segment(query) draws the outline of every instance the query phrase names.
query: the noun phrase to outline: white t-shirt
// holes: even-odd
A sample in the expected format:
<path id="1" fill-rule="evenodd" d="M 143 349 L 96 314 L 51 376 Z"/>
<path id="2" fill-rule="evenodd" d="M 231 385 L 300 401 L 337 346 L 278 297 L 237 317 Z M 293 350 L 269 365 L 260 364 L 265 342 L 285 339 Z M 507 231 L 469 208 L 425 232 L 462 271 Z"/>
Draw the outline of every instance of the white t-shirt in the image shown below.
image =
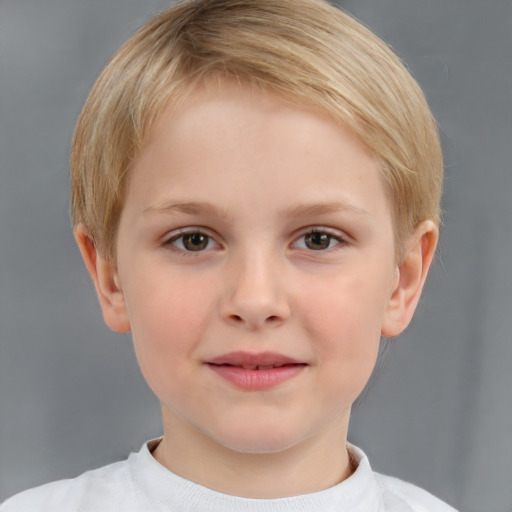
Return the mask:
<path id="1" fill-rule="evenodd" d="M 158 463 L 150 453 L 160 440 L 154 440 L 144 444 L 139 453 L 132 453 L 127 460 L 89 471 L 74 479 L 61 480 L 25 491 L 9 499 L 0 506 L 0 512 L 192 512 L 364 512 L 457 512 L 427 492 L 409 483 L 373 472 L 364 453 L 354 446 L 350 446 L 353 457 L 358 465 L 352 476 L 335 486 L 319 492 L 293 497 L 273 499 L 251 499 L 222 494 L 177 476 Z"/>

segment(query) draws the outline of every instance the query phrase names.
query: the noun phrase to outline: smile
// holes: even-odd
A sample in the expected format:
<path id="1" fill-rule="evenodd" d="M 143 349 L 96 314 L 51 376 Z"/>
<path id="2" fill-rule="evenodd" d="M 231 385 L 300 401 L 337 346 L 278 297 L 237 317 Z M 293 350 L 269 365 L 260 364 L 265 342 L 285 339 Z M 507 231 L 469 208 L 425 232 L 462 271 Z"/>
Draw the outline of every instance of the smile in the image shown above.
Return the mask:
<path id="1" fill-rule="evenodd" d="M 248 370 L 269 370 L 275 368 L 280 368 L 284 366 L 290 366 L 288 365 L 230 365 L 226 364 L 225 366 L 241 367 L 242 368 Z"/>
<path id="2" fill-rule="evenodd" d="M 206 362 L 209 368 L 217 375 L 235 387 L 250 391 L 259 391 L 273 388 L 301 374 L 309 364 L 275 353 L 268 352 L 256 354 L 244 352 L 233 352 L 215 358 Z"/>

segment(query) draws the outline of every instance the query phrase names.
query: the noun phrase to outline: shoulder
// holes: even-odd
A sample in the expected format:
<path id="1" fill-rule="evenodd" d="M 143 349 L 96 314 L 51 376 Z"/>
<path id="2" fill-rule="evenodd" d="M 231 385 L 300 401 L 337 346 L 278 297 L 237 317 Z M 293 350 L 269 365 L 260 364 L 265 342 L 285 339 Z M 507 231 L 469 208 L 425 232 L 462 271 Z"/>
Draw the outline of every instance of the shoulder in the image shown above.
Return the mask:
<path id="1" fill-rule="evenodd" d="M 127 460 L 84 473 L 78 477 L 73 479 L 60 480 L 24 491 L 10 498 L 0 506 L 0 512 L 45 512 L 49 511 L 56 512 L 96 511 L 99 503 L 103 505 L 110 503 L 114 504 L 125 501 L 130 494 L 130 489 Z"/>
<path id="2" fill-rule="evenodd" d="M 457 512 L 455 509 L 423 489 L 412 484 L 393 477 L 382 475 L 378 473 L 374 473 L 377 482 L 381 489 L 383 499 L 385 506 L 385 510 L 411 512 Z"/>

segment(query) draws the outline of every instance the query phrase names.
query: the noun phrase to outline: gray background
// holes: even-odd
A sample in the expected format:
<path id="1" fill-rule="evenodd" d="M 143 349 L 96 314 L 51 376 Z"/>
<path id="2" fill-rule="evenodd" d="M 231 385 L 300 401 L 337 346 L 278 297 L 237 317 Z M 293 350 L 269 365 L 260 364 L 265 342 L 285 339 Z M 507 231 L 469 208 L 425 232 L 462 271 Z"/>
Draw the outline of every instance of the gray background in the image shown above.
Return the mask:
<path id="1" fill-rule="evenodd" d="M 418 483 L 467 512 L 507 512 L 512 510 L 512 151 L 512 3 L 507 0 L 348 0 L 342 5 L 390 43 L 405 60 L 424 89 L 442 129 L 446 159 L 445 218 L 440 254 L 412 327 L 394 343 L 370 389 L 355 410 L 349 438 L 367 451 L 376 469 Z M 67 156 L 73 126 L 88 90 L 108 57 L 144 21 L 169 4 L 164 0 L 2 0 L 0 8 L 0 501 L 20 490 L 121 459 L 160 432 L 158 404 L 139 375 L 129 337 L 111 333 L 103 324 L 94 293 L 72 239 L 68 216 Z"/>

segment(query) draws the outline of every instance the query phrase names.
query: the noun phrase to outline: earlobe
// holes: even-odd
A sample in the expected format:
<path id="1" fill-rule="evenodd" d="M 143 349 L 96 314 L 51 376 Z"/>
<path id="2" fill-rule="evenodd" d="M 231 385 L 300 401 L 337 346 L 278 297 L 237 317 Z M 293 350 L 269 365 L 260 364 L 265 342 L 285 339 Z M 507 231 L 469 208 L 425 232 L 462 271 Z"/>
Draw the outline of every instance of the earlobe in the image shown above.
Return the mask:
<path id="1" fill-rule="evenodd" d="M 399 335 L 409 324 L 419 301 L 424 284 L 435 253 L 439 234 L 438 226 L 431 219 L 421 223 L 410 238 L 407 244 L 407 250 L 402 262 L 397 268 L 397 273 L 381 329 L 381 335 L 385 337 L 394 337 Z"/>
<path id="2" fill-rule="evenodd" d="M 104 321 L 112 330 L 123 333 L 130 331 L 130 326 L 123 292 L 120 286 L 116 270 L 98 251 L 91 236 L 83 225 L 77 225 L 74 230 L 74 236 L 84 261 L 86 267 L 93 281 L 98 297 L 103 314 Z"/>

